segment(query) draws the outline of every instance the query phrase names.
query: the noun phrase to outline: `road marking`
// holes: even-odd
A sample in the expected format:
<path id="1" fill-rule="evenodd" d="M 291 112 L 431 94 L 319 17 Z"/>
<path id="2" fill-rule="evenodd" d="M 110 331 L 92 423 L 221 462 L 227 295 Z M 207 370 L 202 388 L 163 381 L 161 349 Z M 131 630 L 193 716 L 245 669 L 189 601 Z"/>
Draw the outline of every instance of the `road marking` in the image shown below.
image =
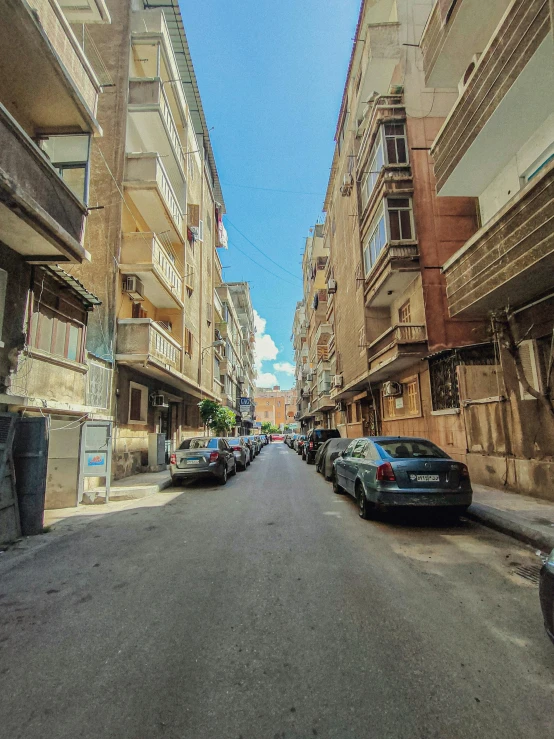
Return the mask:
<path id="1" fill-rule="evenodd" d="M 329 511 L 327 512 L 323 512 L 323 515 L 331 516 L 339 518 L 342 518 L 342 514 L 338 513 L 340 512 L 333 511 Z"/>

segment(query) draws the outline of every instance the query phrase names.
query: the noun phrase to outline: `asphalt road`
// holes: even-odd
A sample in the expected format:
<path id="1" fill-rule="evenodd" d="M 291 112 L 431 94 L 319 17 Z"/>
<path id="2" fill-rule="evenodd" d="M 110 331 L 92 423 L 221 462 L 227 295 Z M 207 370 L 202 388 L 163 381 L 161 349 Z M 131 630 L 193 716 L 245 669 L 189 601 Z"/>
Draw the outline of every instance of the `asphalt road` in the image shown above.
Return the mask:
<path id="1" fill-rule="evenodd" d="M 536 585 L 515 573 L 518 565 L 536 565 L 536 554 L 512 540 L 471 523 L 445 528 L 398 520 L 363 522 L 353 501 L 334 495 L 330 485 L 281 443 L 275 443 L 224 488 L 206 484 L 185 488 L 178 497 L 161 495 L 133 509 L 103 517 L 53 542 L 0 576 L 0 736 L 12 739 L 293 739 L 324 738 L 395 739 L 536 739 L 554 736 L 554 649 L 543 633 Z"/>

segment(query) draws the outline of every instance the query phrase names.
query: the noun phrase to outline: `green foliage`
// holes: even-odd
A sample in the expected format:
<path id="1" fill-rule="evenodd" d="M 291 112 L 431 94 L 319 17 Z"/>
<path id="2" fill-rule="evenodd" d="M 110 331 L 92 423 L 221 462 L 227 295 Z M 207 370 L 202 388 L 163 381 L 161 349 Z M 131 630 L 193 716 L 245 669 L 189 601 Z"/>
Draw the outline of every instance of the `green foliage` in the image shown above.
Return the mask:
<path id="1" fill-rule="evenodd" d="M 213 419 L 210 424 L 210 426 L 216 435 L 223 436 L 228 435 L 235 426 L 236 424 L 236 413 L 227 407 L 219 407 Z"/>
<path id="2" fill-rule="evenodd" d="M 218 412 L 221 407 L 220 402 L 214 401 L 207 399 L 203 399 L 199 404 L 200 414 L 204 425 L 211 428 L 213 422 L 216 417 Z"/>
<path id="3" fill-rule="evenodd" d="M 272 422 L 266 421 L 268 422 L 263 422 L 261 428 L 262 433 L 267 434 L 279 433 L 277 432 L 279 431 L 278 427 L 271 423 Z"/>

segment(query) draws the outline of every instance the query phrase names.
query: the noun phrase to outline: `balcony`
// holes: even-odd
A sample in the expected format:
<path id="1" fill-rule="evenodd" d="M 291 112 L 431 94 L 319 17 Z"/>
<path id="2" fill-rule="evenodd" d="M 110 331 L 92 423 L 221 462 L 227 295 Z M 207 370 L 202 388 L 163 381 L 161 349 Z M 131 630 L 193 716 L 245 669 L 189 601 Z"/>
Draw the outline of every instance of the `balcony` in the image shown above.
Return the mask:
<path id="1" fill-rule="evenodd" d="M 510 4 L 511 0 L 443 0 L 437 0 L 425 28 L 420 44 L 423 54 L 423 68 L 425 72 L 425 79 L 428 87 L 457 87 L 473 57 L 482 52 Z"/>
<path id="2" fill-rule="evenodd" d="M 320 323 L 315 333 L 314 339 L 316 346 L 324 346 L 326 347 L 333 333 L 333 329 L 331 325 L 327 323 Z"/>
<path id="3" fill-rule="evenodd" d="M 104 0 L 80 0 L 79 4 L 73 0 L 57 0 L 64 13 L 69 23 L 73 24 L 102 23 L 111 23 L 110 15 Z"/>
<path id="4" fill-rule="evenodd" d="M 147 370 L 149 365 L 154 371 L 159 370 L 180 375 L 181 357 L 181 349 L 179 343 L 168 333 L 150 318 L 118 319 L 117 348 L 116 360 L 121 364 L 133 364 L 142 365 L 141 371 Z"/>
<path id="5" fill-rule="evenodd" d="M 161 159 L 156 153 L 134 153 L 126 155 L 126 162 L 124 188 L 153 233 L 162 233 L 169 232 L 170 241 L 184 243 L 183 228 L 184 221 L 182 210 L 174 190 L 170 182 Z"/>
<path id="6" fill-rule="evenodd" d="M 162 80 L 158 79 L 130 79 L 129 84 L 127 144 L 127 151 L 156 151 L 163 159 L 165 169 L 176 191 L 184 190 L 185 176 L 185 160 L 181 140 Z"/>
<path id="7" fill-rule="evenodd" d="M 47 0 L 6 0 L 2 4 L 2 22 L 0 26 L 0 45 L 4 59 L 9 60 L 9 66 L 5 68 L 0 80 L 0 98 L 14 116 L 19 118 L 32 136 L 38 131 L 69 131 L 102 133 L 96 117 L 98 95 L 100 91 L 99 83 L 66 18 L 58 3 Z"/>
<path id="8" fill-rule="evenodd" d="M 399 33 L 400 29 L 400 24 L 396 22 L 370 23 L 366 27 L 364 50 L 369 54 L 360 83 L 359 103 L 356 112 L 356 120 L 363 112 L 363 107 L 374 91 L 388 91 L 396 67 L 401 57 L 402 49 Z"/>
<path id="9" fill-rule="evenodd" d="M 220 332 L 218 333 L 220 334 L 222 339 L 227 339 L 229 335 L 228 322 L 226 321 L 220 321 L 215 323 L 215 329 Z"/>
<path id="10" fill-rule="evenodd" d="M 419 252 L 417 243 L 409 244 L 398 244 L 390 241 L 381 251 L 365 280 L 364 294 L 366 307 L 380 308 L 389 307 L 408 286 L 419 271 Z"/>
<path id="11" fill-rule="evenodd" d="M 174 260 L 156 235 L 151 233 L 127 233 L 122 235 L 121 259 L 118 270 L 123 274 L 133 274 L 138 276 L 144 284 L 145 296 L 152 304 L 159 308 L 179 309 L 184 307 L 183 298 L 183 279 L 176 265 Z"/>
<path id="12" fill-rule="evenodd" d="M 0 103 L 0 240 L 17 252 L 23 255 L 31 262 L 81 262 L 89 257 L 81 243 L 86 213 L 86 208 L 73 194 L 41 151 Z"/>
<path id="13" fill-rule="evenodd" d="M 425 326 L 417 324 L 396 324 L 388 329 L 367 347 L 369 367 L 369 377 L 372 382 L 382 381 L 394 378 L 397 373 L 402 371 L 419 359 L 423 358 L 427 351 L 427 339 Z"/>
<path id="14" fill-rule="evenodd" d="M 554 218 L 554 161 L 497 213 L 495 217 L 476 233 L 443 267 L 446 278 L 450 316 L 486 316 L 489 311 L 500 306 L 516 307 L 552 289 L 552 275 L 554 268 L 554 232 L 552 225 Z"/>
<path id="15" fill-rule="evenodd" d="M 514 0 L 482 54 L 463 91 L 439 133 L 432 147 L 438 191 L 441 195 L 479 196 L 554 111 L 554 96 L 545 92 L 554 88 L 553 41 L 550 26 L 548 3 L 543 0 Z M 463 0 L 460 8 L 469 3 Z"/>

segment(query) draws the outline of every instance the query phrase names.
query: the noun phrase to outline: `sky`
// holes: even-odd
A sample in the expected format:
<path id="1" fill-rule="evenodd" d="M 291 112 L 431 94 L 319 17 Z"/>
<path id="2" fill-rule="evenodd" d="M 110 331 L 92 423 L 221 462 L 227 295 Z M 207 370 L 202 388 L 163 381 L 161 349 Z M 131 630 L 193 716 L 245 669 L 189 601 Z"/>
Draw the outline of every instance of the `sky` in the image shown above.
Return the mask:
<path id="1" fill-rule="evenodd" d="M 334 148 L 334 134 L 359 11 L 360 0 L 206 0 L 194 3 L 180 0 L 184 23 L 205 112 L 226 205 L 225 222 L 229 237 L 229 250 L 219 250 L 225 281 L 249 280 L 257 327 L 256 351 L 259 388 L 279 384 L 284 390 L 294 386 L 294 357 L 290 338 L 296 302 L 302 298 L 301 259 L 308 231 L 320 219 Z"/>

